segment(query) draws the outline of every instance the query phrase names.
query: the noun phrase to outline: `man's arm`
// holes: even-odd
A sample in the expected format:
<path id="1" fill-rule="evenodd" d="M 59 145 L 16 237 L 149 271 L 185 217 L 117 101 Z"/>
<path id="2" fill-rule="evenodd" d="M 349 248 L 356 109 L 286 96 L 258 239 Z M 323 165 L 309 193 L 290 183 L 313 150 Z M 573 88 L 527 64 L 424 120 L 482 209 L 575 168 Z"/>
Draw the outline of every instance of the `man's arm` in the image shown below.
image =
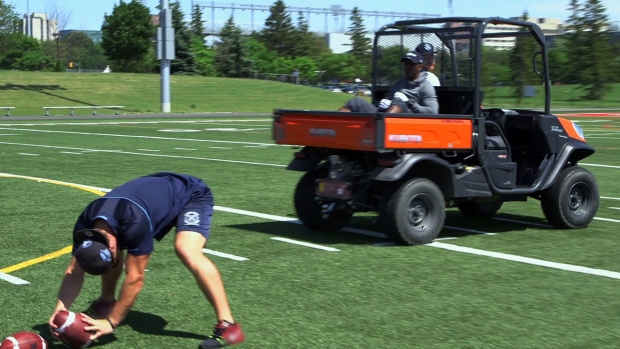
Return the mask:
<path id="1" fill-rule="evenodd" d="M 81 291 L 84 281 L 84 272 L 78 265 L 75 258 L 73 256 L 66 270 L 58 295 L 57 304 L 54 311 L 49 320 L 49 324 L 54 330 L 57 326 L 53 324 L 53 320 L 57 313 L 64 310 L 68 310 Z"/>
<path id="2" fill-rule="evenodd" d="M 435 89 L 427 79 L 419 87 L 419 101 L 417 103 L 410 99 L 410 108 L 414 113 L 433 114 L 438 114 L 439 110 L 439 107 L 436 95 Z"/>
<path id="3" fill-rule="evenodd" d="M 150 255 L 143 255 L 137 256 L 128 254 L 125 263 L 126 276 L 122 286 L 119 298 L 107 319 L 99 320 L 95 320 L 90 318 L 86 318 L 86 322 L 92 326 L 84 328 L 88 331 L 96 331 L 90 339 L 94 340 L 103 335 L 112 333 L 115 327 L 119 325 L 125 318 L 136 300 L 144 284 L 145 272 L 147 266 L 150 259 Z"/>

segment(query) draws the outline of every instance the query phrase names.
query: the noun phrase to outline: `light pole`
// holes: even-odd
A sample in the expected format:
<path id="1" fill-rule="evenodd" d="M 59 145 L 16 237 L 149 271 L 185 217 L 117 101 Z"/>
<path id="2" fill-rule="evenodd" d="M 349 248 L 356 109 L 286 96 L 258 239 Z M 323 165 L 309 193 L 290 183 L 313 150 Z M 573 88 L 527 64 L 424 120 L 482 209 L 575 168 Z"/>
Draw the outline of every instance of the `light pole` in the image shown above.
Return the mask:
<path id="1" fill-rule="evenodd" d="M 60 54 L 59 45 L 60 33 L 56 32 L 51 35 L 53 36 L 56 43 L 56 60 L 57 58 L 56 64 L 56 68 L 55 70 L 59 72 L 61 71 Z"/>

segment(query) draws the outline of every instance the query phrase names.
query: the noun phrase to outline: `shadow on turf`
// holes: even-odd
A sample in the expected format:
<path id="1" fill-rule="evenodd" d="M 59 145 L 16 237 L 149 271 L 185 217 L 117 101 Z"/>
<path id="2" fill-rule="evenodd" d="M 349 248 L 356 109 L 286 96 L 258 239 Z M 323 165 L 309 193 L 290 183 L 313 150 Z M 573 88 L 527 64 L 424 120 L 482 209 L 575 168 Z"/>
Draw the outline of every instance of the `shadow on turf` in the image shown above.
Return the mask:
<path id="1" fill-rule="evenodd" d="M 489 218 L 483 218 L 469 217 L 455 210 L 447 210 L 446 215 L 445 225 L 467 229 L 471 229 L 472 231 L 449 229 L 444 229 L 438 237 L 462 237 L 479 235 L 476 231 L 499 234 L 523 231 L 533 228 L 545 230 L 556 228 L 540 226 L 549 224 L 546 220 L 538 217 L 522 216 L 500 212 L 494 217 L 516 221 L 514 222 L 505 221 Z M 314 231 L 302 225 L 283 222 L 266 222 L 260 223 L 229 225 L 229 227 L 254 232 L 302 240 L 319 244 L 368 244 L 385 241 L 383 238 L 373 237 L 338 231 Z M 381 233 L 381 227 L 376 216 L 366 216 L 358 217 L 354 216 L 347 226 Z M 527 225 L 527 223 L 537 224 L 538 226 Z"/>
<path id="2" fill-rule="evenodd" d="M 30 84 L 26 85 L 6 83 L 8 84 L 0 85 L 0 91 L 5 90 L 24 90 L 36 92 L 54 97 L 68 101 L 86 105 L 93 105 L 91 103 L 58 95 L 47 91 L 68 90 L 60 85 L 42 85 Z"/>
<path id="3" fill-rule="evenodd" d="M 188 332 L 164 329 L 168 323 L 163 317 L 156 315 L 132 310 L 120 326 L 129 326 L 133 330 L 139 333 L 151 335 L 186 338 L 202 340 L 206 339 L 206 334 L 199 334 Z M 50 348 L 67 348 L 52 337 L 47 323 L 32 326 L 32 329 L 36 331 L 48 342 Z M 117 339 L 115 334 L 100 337 L 92 347 L 103 345 L 113 342 Z"/>

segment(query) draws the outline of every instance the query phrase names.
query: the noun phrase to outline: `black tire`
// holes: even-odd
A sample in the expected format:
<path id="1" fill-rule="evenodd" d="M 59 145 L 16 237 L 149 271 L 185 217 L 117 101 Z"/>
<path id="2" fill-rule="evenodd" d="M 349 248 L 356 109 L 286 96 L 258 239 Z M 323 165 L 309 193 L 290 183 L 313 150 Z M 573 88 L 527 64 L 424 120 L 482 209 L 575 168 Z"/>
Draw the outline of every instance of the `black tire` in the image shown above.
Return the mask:
<path id="1" fill-rule="evenodd" d="M 551 224 L 559 228 L 584 228 L 592 221 L 598 209 L 600 199 L 598 187 L 596 180 L 592 174 L 587 170 L 577 166 L 571 166 L 561 171 L 555 182 L 551 187 L 544 191 L 541 197 L 541 205 L 544 215 Z"/>
<path id="2" fill-rule="evenodd" d="M 443 227 L 445 219 L 445 201 L 442 193 L 435 183 L 425 178 L 417 178 L 404 182 L 396 191 L 387 190 L 384 195 L 382 208 L 380 213 L 384 232 L 396 242 L 401 244 L 414 245 L 430 243 L 438 236 Z"/>
<path id="3" fill-rule="evenodd" d="M 315 189 L 316 185 L 315 180 L 319 178 L 323 178 L 327 172 L 323 169 L 318 171 L 311 171 L 304 174 L 301 178 L 296 187 L 294 195 L 294 203 L 297 214 L 301 222 L 310 229 L 322 231 L 326 231 L 337 230 L 345 226 L 350 220 L 353 213 L 348 211 L 341 210 L 337 210 L 327 213 L 322 213 L 322 205 L 329 202 L 317 202 L 315 199 Z"/>
<path id="4" fill-rule="evenodd" d="M 490 217 L 494 215 L 499 211 L 503 204 L 503 200 L 498 200 L 490 202 L 464 202 L 457 205 L 458 209 L 464 214 L 468 216 L 475 217 Z"/>

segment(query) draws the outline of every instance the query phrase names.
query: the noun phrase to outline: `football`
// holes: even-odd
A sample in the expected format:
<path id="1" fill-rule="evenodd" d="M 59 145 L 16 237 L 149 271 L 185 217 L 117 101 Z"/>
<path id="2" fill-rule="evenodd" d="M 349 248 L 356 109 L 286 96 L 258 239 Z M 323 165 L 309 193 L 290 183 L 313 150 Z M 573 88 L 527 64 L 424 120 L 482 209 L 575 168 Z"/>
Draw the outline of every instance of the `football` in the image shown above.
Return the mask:
<path id="1" fill-rule="evenodd" d="M 47 342 L 41 336 L 36 333 L 30 332 L 17 332 L 5 338 L 0 345 L 0 349 L 47 349 Z"/>
<path id="2" fill-rule="evenodd" d="M 87 348 L 92 342 L 90 339 L 91 333 L 83 329 L 89 325 L 83 322 L 81 314 L 68 311 L 61 311 L 54 317 L 53 322 L 58 328 L 54 331 L 59 335 L 58 339 L 66 346 L 70 348 Z"/>

